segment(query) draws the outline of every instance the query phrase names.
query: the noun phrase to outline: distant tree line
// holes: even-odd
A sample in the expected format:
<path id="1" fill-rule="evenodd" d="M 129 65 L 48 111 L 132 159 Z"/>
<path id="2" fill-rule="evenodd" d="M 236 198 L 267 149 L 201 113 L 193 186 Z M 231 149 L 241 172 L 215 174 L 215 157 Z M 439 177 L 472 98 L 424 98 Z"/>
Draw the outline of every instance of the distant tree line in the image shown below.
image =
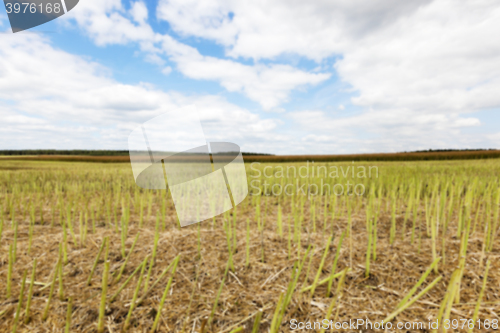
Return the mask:
<path id="1" fill-rule="evenodd" d="M 451 150 L 449 151 L 434 152 L 436 151 L 393 153 L 356 154 L 340 155 L 297 155 L 257 156 L 247 156 L 244 162 L 304 162 L 308 161 L 323 162 L 343 162 L 355 161 L 359 162 L 376 161 L 422 161 L 445 160 L 487 159 L 496 158 L 500 158 L 500 150 Z"/>
<path id="2" fill-rule="evenodd" d="M 92 156 L 122 156 L 129 155 L 129 150 L 66 150 L 44 149 L 39 149 L 37 150 L 0 150 L 0 155 L 69 155 Z"/>
<path id="3" fill-rule="evenodd" d="M 469 152 L 482 151 L 494 151 L 498 149 L 488 148 L 490 149 L 435 149 L 421 150 L 413 151 L 411 152 L 420 153 L 426 153 L 431 152 L 429 153 L 435 152 L 433 153 L 448 152 Z"/>
<path id="4" fill-rule="evenodd" d="M 129 156 L 129 150 L 66 150 L 44 149 L 38 149 L 36 150 L 0 150 L 0 155 L 5 156 L 24 156 L 29 155 L 34 156 L 41 155 L 50 155 L 73 156 Z M 257 153 L 247 152 L 243 152 L 242 155 L 245 156 L 252 156 L 257 155 L 272 156 L 272 154 Z"/>
<path id="5" fill-rule="evenodd" d="M 500 150 L 490 149 L 479 149 L 457 150 L 450 149 L 448 150 L 432 150 L 416 152 L 386 153 L 362 154 L 334 155 L 277 155 L 253 153 L 243 153 L 245 162 L 247 163 L 256 162 L 265 162 L 269 163 L 284 162 L 300 162 L 313 161 L 317 162 L 366 161 L 420 161 L 482 159 L 500 158 Z M 129 153 L 127 150 L 0 150 L 0 155 L 9 155 L 13 157 L 3 157 L 2 160 L 12 159 L 13 160 L 21 159 L 26 160 L 44 160 L 86 162 L 130 162 Z M 143 152 L 148 156 L 149 152 Z"/>

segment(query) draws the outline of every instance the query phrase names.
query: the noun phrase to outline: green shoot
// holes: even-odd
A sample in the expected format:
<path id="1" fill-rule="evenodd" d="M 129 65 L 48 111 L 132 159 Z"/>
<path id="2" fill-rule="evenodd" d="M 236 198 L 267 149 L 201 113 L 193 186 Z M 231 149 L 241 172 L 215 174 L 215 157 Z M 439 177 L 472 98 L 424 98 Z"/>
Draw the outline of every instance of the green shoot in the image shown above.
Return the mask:
<path id="1" fill-rule="evenodd" d="M 140 233 L 138 233 L 132 245 L 126 258 L 119 271 L 117 276 L 116 277 L 112 282 L 112 284 L 118 283 L 126 267 L 132 253 L 138 240 Z"/>
<path id="2" fill-rule="evenodd" d="M 99 309 L 98 330 L 97 328 L 98 333 L 103 333 L 104 331 L 104 323 L 105 317 L 106 301 L 108 282 L 108 278 L 110 266 L 110 262 L 106 260 L 103 274 L 102 283 L 102 287 L 101 300 Z M 131 308 L 133 308 L 133 305 L 131 305 Z"/>
<path id="3" fill-rule="evenodd" d="M 73 297 L 69 297 L 67 309 L 66 316 L 66 320 L 65 333 L 70 333 L 71 323 L 72 312 L 73 304 Z"/>
<path id="4" fill-rule="evenodd" d="M 42 316 L 42 321 L 45 321 L 47 318 L 49 313 L 50 305 L 52 298 L 59 270 L 59 266 L 63 264 L 62 263 L 61 260 L 59 255 L 59 258 L 54 269 L 53 274 L 53 279 L 51 283 L 49 292 L 48 299 L 44 312 Z"/>
<path id="5" fill-rule="evenodd" d="M 37 262 L 37 258 L 35 258 L 33 263 L 33 267 L 31 277 L 30 283 L 27 300 L 27 304 L 25 312 L 25 324 L 28 324 L 30 320 L 30 312 L 31 302 L 33 294 L 33 290 L 35 279 Z"/>
<path id="6" fill-rule="evenodd" d="M 91 271 L 87 280 L 87 285 L 89 285 L 91 284 L 91 280 L 96 268 L 99 261 L 100 257 L 105 245 L 108 241 L 108 239 L 109 238 L 105 237 L 100 247 L 97 255 L 93 265 Z"/>
<path id="7" fill-rule="evenodd" d="M 23 301 L 24 297 L 24 292 L 26 280 L 27 271 L 25 270 L 23 274 L 23 276 L 20 293 L 19 300 L 17 306 L 12 332 L 15 333 L 17 332 L 17 329 L 20 315 Z"/>
<path id="8" fill-rule="evenodd" d="M 323 256 L 319 267 L 318 268 L 313 284 L 313 286 L 311 290 L 311 297 L 313 297 L 315 289 L 322 271 L 327 255 L 329 251 L 330 243 L 332 242 L 333 238 L 334 237 L 330 237 L 327 242 Z"/>
<path id="9" fill-rule="evenodd" d="M 146 266 L 147 260 L 145 260 L 142 264 L 141 270 L 137 284 L 135 291 L 133 295 L 132 301 L 130 304 L 130 308 L 123 326 L 122 331 L 123 332 L 127 331 L 132 313 L 136 305 L 136 300 L 141 286 L 145 268 Z"/>
<path id="10" fill-rule="evenodd" d="M 165 289 L 157 311 L 157 314 L 152 327 L 151 332 L 155 332 L 156 331 L 158 327 L 159 321 L 164 304 L 165 301 L 171 286 L 176 270 L 178 262 L 180 258 L 181 257 L 176 257 L 172 270 L 172 275 L 169 280 Z"/>

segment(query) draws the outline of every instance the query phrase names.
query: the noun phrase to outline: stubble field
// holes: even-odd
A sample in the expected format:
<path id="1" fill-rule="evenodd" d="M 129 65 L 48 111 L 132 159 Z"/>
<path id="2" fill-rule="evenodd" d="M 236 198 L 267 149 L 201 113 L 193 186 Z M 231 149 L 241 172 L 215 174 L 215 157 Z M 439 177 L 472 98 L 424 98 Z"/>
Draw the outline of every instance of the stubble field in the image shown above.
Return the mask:
<path id="1" fill-rule="evenodd" d="M 183 228 L 179 228 L 173 203 L 167 191 L 142 190 L 135 185 L 130 164 L 0 160 L 0 332 L 121 332 L 290 332 L 294 323 L 318 323 L 326 319 L 338 324 L 358 320 L 391 323 L 395 332 L 432 332 L 429 323 L 439 321 L 440 331 L 496 331 L 500 304 L 499 244 L 498 239 L 500 193 L 499 189 L 500 159 L 459 161 L 403 162 L 258 163 L 246 165 L 250 194 L 237 208 L 209 220 Z M 382 332 L 365 324 L 345 331 Z M 413 328 L 397 329 L 397 323 L 411 323 Z M 332 326 L 326 332 L 343 331 Z"/>

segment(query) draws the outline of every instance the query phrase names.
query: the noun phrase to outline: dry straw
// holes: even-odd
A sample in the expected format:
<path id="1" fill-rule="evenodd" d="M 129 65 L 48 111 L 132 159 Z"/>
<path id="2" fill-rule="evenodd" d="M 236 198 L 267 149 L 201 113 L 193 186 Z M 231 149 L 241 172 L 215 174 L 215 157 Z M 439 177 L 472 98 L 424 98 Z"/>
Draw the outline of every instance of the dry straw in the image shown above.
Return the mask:
<path id="1" fill-rule="evenodd" d="M 500 185 L 497 175 L 500 170 L 500 160 L 408 164 L 404 166 L 388 163 L 379 165 L 381 178 L 354 179 L 350 169 L 346 176 L 332 177 L 291 175 L 266 179 L 272 186 L 303 185 L 307 194 L 273 195 L 270 191 L 247 198 L 238 208 L 199 224 L 180 229 L 175 209 L 167 191 L 138 189 L 126 165 L 69 163 L 50 165 L 10 161 L 2 162 L 0 173 L 0 244 L 4 269 L 0 271 L 1 282 L 0 331 L 11 332 L 16 322 L 18 332 L 36 328 L 42 331 L 67 330 L 94 331 L 105 323 L 104 330 L 157 331 L 211 331 L 222 332 L 259 330 L 286 331 L 285 325 L 292 317 L 304 322 L 316 315 L 342 321 L 362 312 L 371 320 L 426 321 L 429 316 L 442 320 L 469 313 L 471 317 L 488 319 L 498 304 L 482 298 L 500 293 L 500 286 L 492 282 L 499 267 L 492 255 L 499 251 Z M 337 195 L 320 190 L 320 194 L 308 198 L 309 190 L 326 182 L 330 187 L 348 180 L 364 184 L 366 191 L 362 196 Z M 28 295 L 23 313 L 16 311 L 24 268 L 33 265 L 32 272 L 24 293 Z M 292 167 L 287 164 L 263 164 L 256 167 L 262 172 L 264 167 Z M 352 168 L 367 164 L 350 162 L 341 165 Z M 329 170 L 332 165 L 316 163 Z M 249 175 L 257 174 L 247 165 Z M 345 289 L 346 301 L 339 297 Z M 72 298 L 75 309 L 65 299 Z"/>

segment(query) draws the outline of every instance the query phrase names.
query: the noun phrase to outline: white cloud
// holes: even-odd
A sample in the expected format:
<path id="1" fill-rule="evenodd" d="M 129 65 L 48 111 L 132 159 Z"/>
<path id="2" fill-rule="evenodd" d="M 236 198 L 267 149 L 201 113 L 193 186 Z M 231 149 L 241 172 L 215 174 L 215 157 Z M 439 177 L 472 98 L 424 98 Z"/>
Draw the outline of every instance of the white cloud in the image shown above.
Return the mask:
<path id="1" fill-rule="evenodd" d="M 142 1 L 132 3 L 131 9 L 127 12 L 120 0 L 100 0 L 98 1 L 81 1 L 78 5 L 77 9 L 71 11 L 60 19 L 67 22 L 72 19 L 76 20 L 79 26 L 84 27 L 87 34 L 94 39 L 95 43 L 100 46 L 104 46 L 110 44 L 126 44 L 132 42 L 154 41 L 155 34 L 151 27 L 145 21 L 148 16 L 147 8 Z M 147 48 L 149 45 L 141 45 L 141 47 Z"/>
<path id="2" fill-rule="evenodd" d="M 37 34 L 19 34 L 15 35 L 4 35 L 0 40 L 0 116 L 3 128 L 0 134 L 1 149 L 30 148 L 72 148 L 127 149 L 127 136 L 136 125 L 165 112 L 178 110 L 185 105 L 196 104 L 199 110 L 202 120 L 208 124 L 206 132 L 213 137 L 217 137 L 217 132 L 224 133 L 238 139 L 245 149 L 253 150 L 252 142 L 260 142 L 265 135 L 276 127 L 278 121 L 271 119 L 262 119 L 257 115 L 226 101 L 222 97 L 201 95 L 189 96 L 174 92 L 164 92 L 155 88 L 149 84 L 130 85 L 118 83 L 108 75 L 109 71 L 98 64 L 86 60 L 53 47 L 47 39 Z"/>
<path id="3" fill-rule="evenodd" d="M 289 116 L 302 128 L 304 147 L 311 151 L 327 153 L 334 147 L 338 153 L 365 152 L 400 151 L 415 150 L 433 148 L 466 148 L 478 141 L 475 135 L 465 135 L 461 130 L 468 127 L 476 127 L 482 125 L 478 118 L 470 117 L 462 117 L 457 114 L 429 114 L 406 110 L 369 112 L 360 114 L 334 118 L 322 111 L 307 110 L 309 111 L 292 112 Z"/>
<path id="4" fill-rule="evenodd" d="M 133 20 L 139 24 L 144 24 L 145 22 L 148 18 L 148 11 L 146 6 L 144 2 L 140 1 L 135 1 L 132 5 L 130 12 L 132 16 Z"/>
<path id="5" fill-rule="evenodd" d="M 426 112 L 467 112 L 500 105 L 500 95 L 496 93 L 500 85 L 500 44 L 490 35 L 500 29 L 500 7 L 496 1 L 462 1 L 458 3 L 451 0 L 419 1 L 378 0 L 368 2 L 359 0 L 318 1 L 310 2 L 285 0 L 272 2 L 250 1 L 212 0 L 201 3 L 194 0 L 160 0 L 157 12 L 158 17 L 165 20 L 179 33 L 211 39 L 225 46 L 228 56 L 258 58 L 272 58 L 283 54 L 292 53 L 320 61 L 335 55 L 343 55 L 335 66 L 341 78 L 359 92 L 360 96 L 352 101 L 356 104 L 374 108 L 409 108 Z M 233 19 L 228 18 L 230 13 L 234 14 Z"/>
<path id="6" fill-rule="evenodd" d="M 359 39 L 376 29 L 389 25 L 399 18 L 410 14 L 431 0 L 406 1 L 392 0 L 376 0 L 367 2 L 362 0 L 340 0 L 334 1 L 326 0 L 312 1 L 290 0 L 267 1 L 259 0 L 209 0 L 201 2 L 194 0 L 159 0 L 157 11 L 158 18 L 165 20 L 179 33 L 211 39 L 227 47 L 227 54 L 234 57 L 272 58 L 285 53 L 292 53 L 308 57 L 319 61 L 324 58 L 341 52 L 352 39 Z"/>
<path id="7" fill-rule="evenodd" d="M 183 105 L 193 100 L 203 103 L 214 112 L 218 106 L 229 116 L 235 107 L 247 115 L 239 126 L 245 126 L 241 137 L 252 138 L 253 150 L 278 152 L 333 153 L 338 152 L 407 150 L 433 147 L 456 148 L 488 143 L 493 147 L 498 142 L 496 134 L 467 134 L 469 129 L 482 125 L 474 112 L 500 107 L 500 45 L 493 36 L 500 28 L 500 5 L 494 0 L 477 1 L 425 0 L 418 1 L 376 0 L 368 2 L 360 0 L 314 1 L 285 0 L 267 1 L 206 0 L 160 0 L 156 15 L 161 20 L 166 20 L 178 35 L 209 39 L 223 46 L 226 53 L 222 59 L 201 54 L 196 48 L 182 43 L 169 35 L 155 32 L 147 22 L 149 15 L 143 2 L 134 2 L 127 10 L 119 0 L 85 0 L 63 20 L 73 20 L 99 45 L 137 43 L 146 59 L 168 72 L 170 66 L 192 79 L 216 81 L 228 91 L 241 93 L 260 104 L 266 110 L 280 110 L 280 104 L 289 100 L 293 91 L 305 85 L 315 85 L 328 79 L 329 73 L 301 70 L 293 60 L 284 65 L 282 59 L 303 57 L 314 60 L 318 68 L 327 68 L 335 56 L 334 68 L 343 84 L 356 96 L 349 103 L 341 96 L 334 102 L 342 112 L 300 111 L 291 113 L 290 118 L 296 126 L 284 134 L 278 131 L 279 121 L 259 119 L 254 125 L 253 114 L 215 97 L 184 96 L 158 91 L 147 85 L 132 86 L 121 85 L 106 75 L 99 75 L 99 65 L 61 53 L 51 54 L 53 48 L 45 41 L 35 40 L 31 51 L 28 45 L 4 44 L 8 47 L 27 48 L 23 54 L 10 54 L 9 67 L 0 61 L 0 77 L 8 75 L 10 84 L 0 85 L 0 96 L 20 101 L 23 95 L 30 98 L 16 104 L 21 111 L 39 109 L 43 116 L 49 113 L 68 120 L 89 110 L 94 113 L 93 118 L 111 124 L 119 117 L 112 110 L 133 114 L 138 118 L 144 119 L 159 111 L 158 105 Z M 52 68 L 42 67 L 54 56 L 62 70 L 52 74 Z M 65 72 L 75 74 L 76 80 L 65 79 Z M 63 95 L 60 91 L 71 91 L 70 97 Z M 254 65 L 241 62 L 252 58 Z M 40 57 L 34 58 L 35 49 L 40 51 Z M 30 89 L 22 92 L 27 81 Z M 47 83 L 50 76 L 55 83 Z M 8 52 L 1 48 L 0 55 Z M 58 96 L 52 100 L 45 96 Z"/>
<path id="8" fill-rule="evenodd" d="M 500 30 L 500 7 L 497 1 L 470 1 L 434 0 L 414 1 L 380 0 L 367 2 L 360 0 L 314 1 L 285 0 L 269 2 L 260 1 L 212 0 L 199 4 L 194 0 L 160 0 L 156 16 L 167 21 L 180 34 L 210 39 L 226 47 L 226 56 L 258 59 L 275 58 L 281 55 L 294 54 L 312 59 L 321 64 L 324 59 L 335 56 L 341 56 L 334 66 L 341 80 L 357 93 L 351 104 L 363 107 L 365 113 L 349 118 L 328 117 L 315 119 L 315 113 L 303 112 L 304 118 L 292 117 L 301 125 L 309 120 L 314 123 L 307 128 L 311 131 L 323 130 L 329 132 L 348 122 L 352 125 L 378 135 L 381 149 L 399 146 L 399 139 L 404 139 L 406 144 L 417 146 L 421 140 L 430 145 L 454 145 L 457 139 L 464 145 L 467 136 L 461 136 L 459 128 L 478 126 L 478 120 L 466 114 L 500 106 L 500 45 L 491 35 Z M 383 142 L 383 137 L 390 137 L 394 140 Z M 399 124 L 403 130 L 394 125 Z"/>
<path id="9" fill-rule="evenodd" d="M 391 26 L 374 32 L 357 46 L 353 45 L 344 53 L 344 58 L 335 65 L 343 80 L 350 83 L 360 94 L 353 102 L 359 105 L 374 107 L 378 109 L 391 109 L 406 108 L 425 113 L 466 113 L 500 105 L 500 96 L 496 92 L 500 87 L 500 45 L 488 36 L 494 31 L 500 30 L 500 8 L 492 2 L 456 2 L 445 0 L 434 2 L 420 9 L 411 16 L 396 22 Z"/>
<path id="10" fill-rule="evenodd" d="M 311 73 L 286 65 L 267 65 L 261 64 L 253 65 L 245 65 L 236 61 L 201 55 L 196 48 L 181 43 L 169 36 L 153 32 L 152 28 L 146 23 L 147 9 L 142 2 L 133 2 L 131 11 L 127 12 L 119 0 L 105 0 L 101 6 L 101 0 L 89 0 L 84 2 L 78 11 L 71 12 L 67 19 L 74 19 L 95 41 L 99 45 L 137 43 L 146 54 L 148 61 L 160 63 L 159 55 L 164 55 L 177 64 L 177 69 L 187 77 L 200 80 L 214 80 L 229 91 L 242 93 L 251 99 L 261 104 L 264 109 L 269 110 L 275 108 L 281 103 L 286 102 L 291 91 L 305 85 L 315 85 L 329 78 L 331 74 L 325 73 Z"/>
<path id="11" fill-rule="evenodd" d="M 163 68 L 161 72 L 165 75 L 169 75 L 171 73 L 172 69 L 170 66 L 167 66 Z"/>
<path id="12" fill-rule="evenodd" d="M 263 65 L 249 66 L 240 64 L 232 61 L 210 57 L 204 57 L 200 56 L 195 59 L 183 57 L 174 57 L 179 69 L 187 76 L 194 79 L 218 80 L 223 87 L 232 92 L 242 92 L 250 98 L 259 102 L 265 110 L 269 110 L 287 100 L 290 91 L 295 88 L 305 84 L 317 84 L 327 79 L 330 74 L 313 74 L 302 71 L 287 65 L 275 65 L 267 66 Z"/>
<path id="13" fill-rule="evenodd" d="M 235 44 L 239 29 L 232 21 L 230 17 L 231 8 L 231 2 L 227 1 L 215 1 L 211 0 L 203 1 L 164 1 L 160 0 L 157 10 L 157 18 L 170 22 L 176 31 L 184 35 L 191 35 L 213 39 L 225 45 L 230 45 Z M 258 6 L 248 6 L 252 8 L 258 8 Z"/>

